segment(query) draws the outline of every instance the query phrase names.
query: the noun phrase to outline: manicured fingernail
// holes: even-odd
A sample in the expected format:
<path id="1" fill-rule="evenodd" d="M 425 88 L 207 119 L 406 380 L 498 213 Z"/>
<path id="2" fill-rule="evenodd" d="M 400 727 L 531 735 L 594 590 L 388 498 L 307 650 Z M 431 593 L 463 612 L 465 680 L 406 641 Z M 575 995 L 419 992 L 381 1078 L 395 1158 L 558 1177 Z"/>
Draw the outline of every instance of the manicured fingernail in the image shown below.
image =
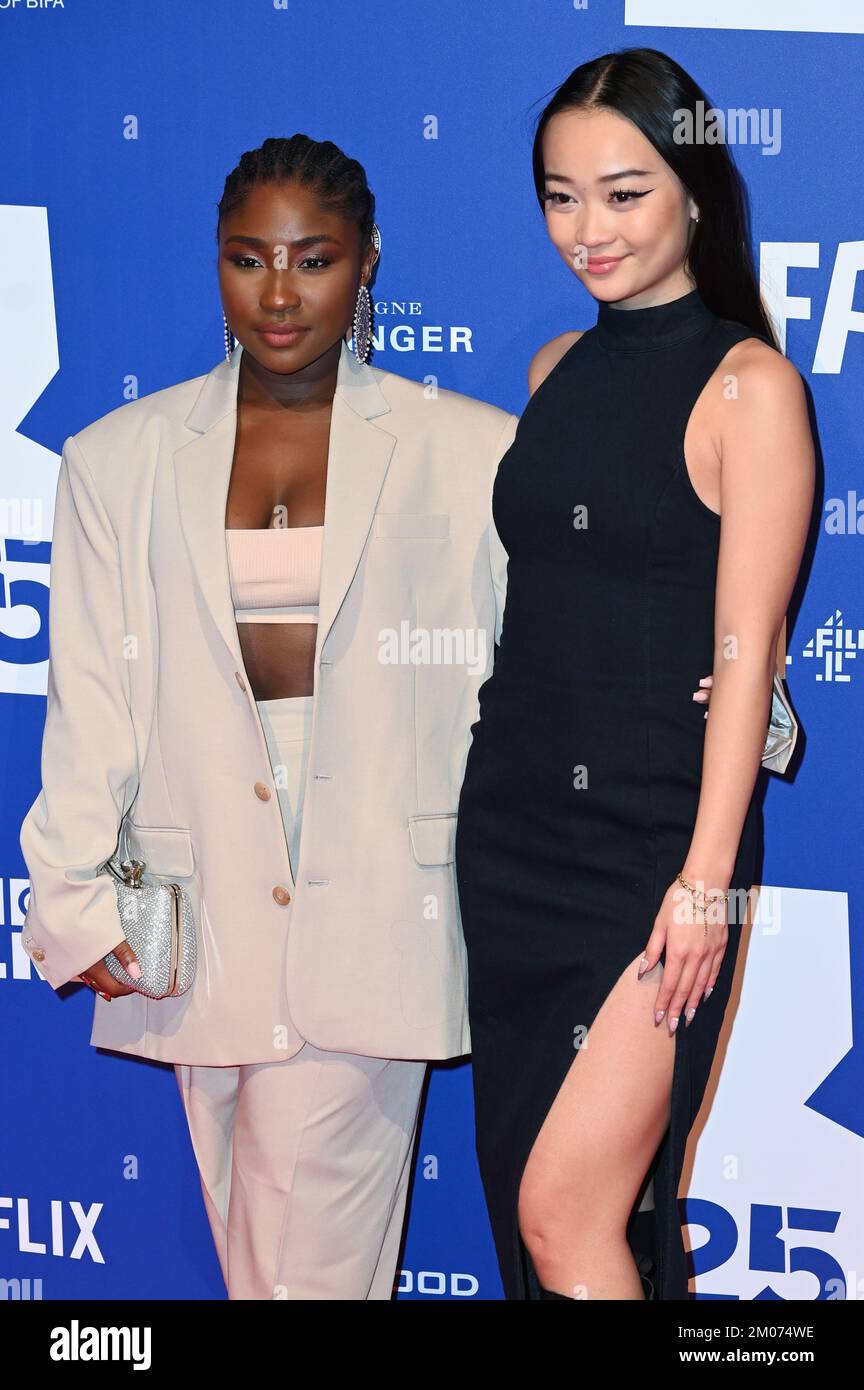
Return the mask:
<path id="1" fill-rule="evenodd" d="M 647 957 L 643 955 L 638 972 L 637 979 L 641 979 L 642 975 L 647 967 Z"/>
<path id="2" fill-rule="evenodd" d="M 704 702 L 708 697 L 708 691 L 700 691 L 698 692 L 694 692 L 692 696 L 692 700 L 699 702 Z"/>
<path id="3" fill-rule="evenodd" d="M 659 1024 L 662 1020 L 666 1012 L 665 1009 L 655 1012 L 655 1023 Z"/>
<path id="4" fill-rule="evenodd" d="M 706 991 L 703 997 L 704 1001 L 709 997 L 713 990 L 713 985 L 706 990 Z"/>
<path id="5" fill-rule="evenodd" d="M 699 685 L 702 686 L 707 686 L 713 678 L 711 677 L 700 678 Z"/>
<path id="6" fill-rule="evenodd" d="M 686 1018 L 685 1027 L 689 1026 L 695 1014 L 695 1008 L 692 1008 L 686 1011 Z"/>
<path id="7" fill-rule="evenodd" d="M 127 968 L 127 973 L 135 979 L 141 979 L 142 975 L 142 971 L 140 965 L 137 961 L 131 961 Z"/>
<path id="8" fill-rule="evenodd" d="M 670 1035 L 674 1033 L 677 1027 L 680 1018 L 675 1017 L 670 1020 L 669 1031 Z"/>

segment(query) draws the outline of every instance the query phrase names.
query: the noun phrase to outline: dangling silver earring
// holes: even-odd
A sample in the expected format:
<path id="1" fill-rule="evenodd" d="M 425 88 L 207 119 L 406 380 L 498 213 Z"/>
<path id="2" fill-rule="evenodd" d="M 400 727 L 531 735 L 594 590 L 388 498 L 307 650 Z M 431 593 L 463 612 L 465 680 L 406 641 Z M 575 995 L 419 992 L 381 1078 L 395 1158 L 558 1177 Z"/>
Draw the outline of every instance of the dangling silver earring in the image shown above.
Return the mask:
<path id="1" fill-rule="evenodd" d="M 353 351 L 356 358 L 360 363 L 365 363 L 368 358 L 371 340 L 371 299 L 366 284 L 361 284 L 358 289 L 357 298 L 353 320 Z"/>
<path id="2" fill-rule="evenodd" d="M 361 284 L 358 291 L 353 321 L 352 336 L 354 354 L 358 361 L 365 362 L 368 358 L 371 339 L 371 300 L 368 288 L 365 284 Z M 377 224 L 372 223 L 371 240 L 375 254 L 371 265 L 376 265 L 381 253 L 381 235 Z"/>
<path id="3" fill-rule="evenodd" d="M 225 353 L 227 361 L 231 361 L 232 356 L 236 343 L 234 336 L 229 327 L 223 310 L 224 337 Z"/>

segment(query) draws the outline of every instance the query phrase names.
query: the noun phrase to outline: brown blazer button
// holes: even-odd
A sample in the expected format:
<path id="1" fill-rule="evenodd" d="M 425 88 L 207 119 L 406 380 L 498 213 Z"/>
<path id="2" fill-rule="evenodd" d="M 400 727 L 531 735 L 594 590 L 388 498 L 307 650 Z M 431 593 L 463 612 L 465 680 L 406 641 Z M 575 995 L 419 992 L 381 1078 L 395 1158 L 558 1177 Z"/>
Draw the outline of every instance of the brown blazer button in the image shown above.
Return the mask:
<path id="1" fill-rule="evenodd" d="M 246 683 L 242 675 L 239 671 L 235 671 L 235 676 L 237 680 L 239 686 L 241 690 L 246 691 Z"/>
<path id="2" fill-rule="evenodd" d="M 267 786 L 261 782 L 256 782 L 254 785 L 255 794 L 263 801 L 269 801 L 271 794 Z"/>
<path id="3" fill-rule="evenodd" d="M 281 905 L 287 905 L 290 901 L 291 896 L 289 891 L 282 885 L 276 885 L 272 891 L 272 895 L 275 901 Z"/>
<path id="4" fill-rule="evenodd" d="M 42 948 L 34 947 L 30 953 L 31 957 L 37 961 L 44 961 L 46 952 Z"/>

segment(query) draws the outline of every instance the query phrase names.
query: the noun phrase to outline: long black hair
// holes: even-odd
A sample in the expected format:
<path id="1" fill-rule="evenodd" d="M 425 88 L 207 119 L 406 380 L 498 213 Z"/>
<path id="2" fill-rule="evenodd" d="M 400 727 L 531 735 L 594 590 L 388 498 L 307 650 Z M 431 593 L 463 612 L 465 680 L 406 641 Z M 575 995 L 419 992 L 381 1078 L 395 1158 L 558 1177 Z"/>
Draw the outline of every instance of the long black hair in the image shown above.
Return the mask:
<path id="1" fill-rule="evenodd" d="M 634 47 L 608 53 L 580 65 L 560 85 L 539 116 L 532 149 L 535 188 L 541 209 L 545 209 L 543 197 L 545 178 L 542 150 L 543 134 L 551 118 L 562 111 L 608 109 L 630 120 L 670 166 L 699 209 L 700 219 L 696 224 L 686 260 L 700 296 L 715 315 L 742 323 L 765 335 L 779 351 L 779 344 L 761 298 L 752 256 L 748 191 L 725 142 L 675 142 L 674 133 L 684 111 L 697 118 L 699 100 L 705 113 L 713 106 L 705 92 L 679 64 L 660 50 Z"/>
<path id="2" fill-rule="evenodd" d="M 323 208 L 356 223 L 359 231 L 361 259 L 370 243 L 375 211 L 375 198 L 368 184 L 364 168 L 357 160 L 349 157 L 331 141 L 316 141 L 304 134 L 296 133 L 290 137 L 267 138 L 259 148 L 243 153 L 237 166 L 226 178 L 222 197 L 218 205 L 216 236 L 218 242 L 222 221 L 243 203 L 250 188 L 258 183 L 295 181 L 314 190 Z"/>

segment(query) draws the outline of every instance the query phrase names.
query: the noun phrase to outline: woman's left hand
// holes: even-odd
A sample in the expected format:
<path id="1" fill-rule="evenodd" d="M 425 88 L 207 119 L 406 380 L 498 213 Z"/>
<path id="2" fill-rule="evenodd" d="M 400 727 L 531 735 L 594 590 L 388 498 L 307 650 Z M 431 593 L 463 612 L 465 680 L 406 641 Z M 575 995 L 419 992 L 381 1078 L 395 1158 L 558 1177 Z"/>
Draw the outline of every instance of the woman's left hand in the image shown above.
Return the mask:
<path id="1" fill-rule="evenodd" d="M 729 937 L 726 915 L 726 902 L 710 896 L 718 891 L 712 884 L 706 885 L 709 900 L 706 906 L 707 927 L 701 911 L 694 906 L 690 892 L 675 879 L 668 888 L 655 921 L 653 930 L 645 949 L 645 955 L 640 975 L 653 968 L 659 960 L 665 943 L 666 953 L 663 975 L 655 1003 L 655 1023 L 660 1024 L 665 1017 L 670 1035 L 674 1033 L 682 1014 L 688 1027 L 701 1000 L 708 995 L 716 983 Z"/>

